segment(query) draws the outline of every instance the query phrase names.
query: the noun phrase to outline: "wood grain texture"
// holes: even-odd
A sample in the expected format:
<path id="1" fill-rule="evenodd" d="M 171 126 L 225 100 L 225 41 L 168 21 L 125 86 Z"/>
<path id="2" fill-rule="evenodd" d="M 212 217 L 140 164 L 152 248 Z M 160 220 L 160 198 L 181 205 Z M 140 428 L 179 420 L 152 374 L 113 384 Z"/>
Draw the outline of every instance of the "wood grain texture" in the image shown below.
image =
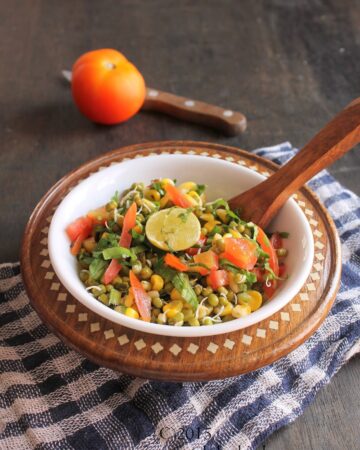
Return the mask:
<path id="1" fill-rule="evenodd" d="M 195 123 L 207 126 L 215 129 L 229 136 L 235 136 L 245 131 L 247 123 L 246 117 L 241 113 L 203 102 L 183 97 L 154 89 L 148 88 L 146 99 L 141 109 L 160 112 L 184 121 L 191 123 Z"/>
<path id="2" fill-rule="evenodd" d="M 5 0 L 0 3 L 0 113 L 1 150 L 0 155 L 0 180 L 3 214 L 0 220 L 4 233 L 0 235 L 1 262 L 18 260 L 21 236 L 30 214 L 41 197 L 59 178 L 80 164 L 110 149 L 139 142 L 163 139 L 191 139 L 223 143 L 249 149 L 287 141 L 300 148 L 338 111 L 360 93 L 357 76 L 359 72 L 360 6 L 357 0 L 339 0 L 264 1 L 238 0 L 198 2 L 170 0 L 95 1 L 57 2 L 45 0 Z M 155 113 L 143 113 L 121 126 L 108 128 L 93 125 L 80 116 L 72 105 L 68 88 L 58 77 L 60 70 L 69 67 L 82 52 L 106 46 L 120 49 L 140 68 L 150 86 L 244 112 L 250 121 L 247 131 L 241 135 L 230 139 L 200 126 L 191 126 Z M 360 411 L 360 391 L 357 386 L 360 375 L 360 356 L 343 368 L 330 385 L 295 423 L 273 436 L 268 449 L 322 449 L 328 443 L 327 449 L 357 448 L 360 437 L 359 419 L 355 412 Z M 343 184 L 359 194 L 360 151 L 351 151 L 329 169 Z"/>
<path id="3" fill-rule="evenodd" d="M 249 190 L 240 194 L 229 200 L 230 207 L 234 209 L 241 208 L 243 218 L 248 221 L 252 221 L 265 229 L 289 197 L 294 194 L 297 190 L 322 170 L 326 168 L 332 164 L 360 142 L 360 99 L 356 99 L 343 110 L 323 128 L 288 162 L 284 165 L 271 177 Z"/>
<path id="4" fill-rule="evenodd" d="M 43 198 L 35 209 L 25 230 L 21 258 L 21 269 L 26 289 L 32 305 L 46 324 L 71 347 L 81 352 L 95 363 L 132 375 L 166 381 L 200 381 L 218 379 L 252 371 L 276 360 L 293 350 L 308 338 L 323 321 L 332 305 L 339 286 L 341 269 L 340 243 L 332 220 L 311 191 L 303 187 L 298 193 L 296 199 L 311 227 L 315 241 L 314 261 L 308 278 L 301 290 L 285 307 L 271 317 L 245 329 L 221 335 L 196 338 L 179 338 L 146 334 L 107 321 L 82 305 L 68 293 L 58 280 L 50 264 L 47 246 L 47 233 L 53 212 L 67 192 L 90 174 L 124 158 L 145 157 L 150 154 L 173 153 L 194 154 L 226 160 L 234 164 L 244 165 L 263 174 L 276 170 L 276 165 L 259 157 L 231 147 L 188 141 L 170 141 L 136 145 L 119 149 L 99 157 L 82 166 L 59 181 Z M 141 158 L 141 165 L 147 161 Z"/>

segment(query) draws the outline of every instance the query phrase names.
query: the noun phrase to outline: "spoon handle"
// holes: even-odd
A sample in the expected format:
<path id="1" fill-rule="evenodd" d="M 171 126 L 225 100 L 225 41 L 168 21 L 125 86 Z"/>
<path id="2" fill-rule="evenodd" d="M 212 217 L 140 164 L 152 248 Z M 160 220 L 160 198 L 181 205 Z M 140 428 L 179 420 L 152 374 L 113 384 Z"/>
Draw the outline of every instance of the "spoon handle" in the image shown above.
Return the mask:
<path id="1" fill-rule="evenodd" d="M 203 102 L 183 97 L 155 89 L 147 88 L 147 92 L 144 104 L 141 109 L 146 110 L 158 111 L 185 121 L 195 123 L 199 123 L 218 130 L 229 136 L 235 136 L 245 131 L 247 123 L 246 117 L 242 113 L 223 108 Z"/>
<path id="2" fill-rule="evenodd" d="M 360 142 L 360 98 L 358 98 L 336 116 L 300 151 L 291 160 L 268 179 L 246 192 L 230 200 L 229 203 L 232 208 L 240 206 L 244 207 L 245 218 L 254 222 L 263 227 L 268 224 L 287 199 L 315 175 L 338 159 Z"/>

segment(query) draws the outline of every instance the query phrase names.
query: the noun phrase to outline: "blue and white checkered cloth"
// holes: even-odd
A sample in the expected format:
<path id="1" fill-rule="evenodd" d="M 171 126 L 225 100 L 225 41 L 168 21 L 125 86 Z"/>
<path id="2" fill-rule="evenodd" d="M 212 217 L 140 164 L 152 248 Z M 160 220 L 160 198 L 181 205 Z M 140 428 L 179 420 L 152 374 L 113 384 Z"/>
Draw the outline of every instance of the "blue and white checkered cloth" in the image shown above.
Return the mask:
<path id="1" fill-rule="evenodd" d="M 334 306 L 323 324 L 310 339 L 286 357 L 252 373 L 220 381 L 195 383 L 171 383 L 150 381 L 120 374 L 108 369 L 98 367 L 67 347 L 45 327 L 30 305 L 21 280 L 19 264 L 0 264 L 0 449 L 108 449 L 240 449 L 255 449 L 274 431 L 296 419 L 313 399 L 316 394 L 351 356 L 360 350 L 360 198 L 342 187 L 325 170 L 308 184 L 318 194 L 334 219 L 342 242 L 343 264 L 341 287 Z M 289 142 L 274 147 L 259 149 L 254 153 L 282 163 L 295 153 Z"/>

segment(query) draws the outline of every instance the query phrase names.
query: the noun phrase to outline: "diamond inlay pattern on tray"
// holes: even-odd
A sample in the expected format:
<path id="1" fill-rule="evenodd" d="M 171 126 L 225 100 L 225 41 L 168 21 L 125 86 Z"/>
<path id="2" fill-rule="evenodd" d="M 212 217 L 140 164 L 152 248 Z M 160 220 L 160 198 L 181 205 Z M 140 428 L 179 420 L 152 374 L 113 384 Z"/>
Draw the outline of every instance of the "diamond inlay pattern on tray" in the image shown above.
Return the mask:
<path id="1" fill-rule="evenodd" d="M 210 342 L 207 348 L 208 351 L 214 354 L 216 353 L 219 347 L 218 345 L 212 342 Z"/>
<path id="2" fill-rule="evenodd" d="M 169 349 L 169 350 L 174 356 L 178 356 L 178 354 L 182 351 L 181 346 L 180 348 L 177 344 L 173 344 Z"/>
<path id="3" fill-rule="evenodd" d="M 300 293 L 299 295 L 301 300 L 304 301 L 309 301 L 309 295 L 306 293 Z"/>
<path id="4" fill-rule="evenodd" d="M 279 325 L 278 321 L 270 320 L 269 323 L 269 328 L 273 330 L 278 330 L 279 326 Z"/>
<path id="5" fill-rule="evenodd" d="M 86 322 L 88 319 L 88 314 L 86 313 L 79 313 L 78 317 L 78 321 L 81 322 Z"/>
<path id="6" fill-rule="evenodd" d="M 67 297 L 67 293 L 59 293 L 57 297 L 57 301 L 66 301 Z"/>
<path id="7" fill-rule="evenodd" d="M 224 347 L 230 349 L 228 350 L 232 350 L 235 345 L 235 342 L 234 341 L 230 339 L 226 339 L 223 345 Z"/>
<path id="8" fill-rule="evenodd" d="M 241 342 L 246 345 L 250 345 L 252 341 L 252 337 L 248 335 L 244 334 L 242 338 L 242 341 Z"/>
<path id="9" fill-rule="evenodd" d="M 127 335 L 125 334 L 124 334 L 119 337 L 118 336 L 118 341 L 121 346 L 122 346 L 130 342 Z"/>
<path id="10" fill-rule="evenodd" d="M 157 354 L 162 351 L 164 347 L 158 342 L 157 342 L 151 346 L 152 349 L 155 354 Z"/>
<path id="11" fill-rule="evenodd" d="M 106 340 L 110 339 L 114 337 L 115 337 L 114 331 L 113 329 L 109 329 L 104 331 L 104 336 Z"/>
<path id="12" fill-rule="evenodd" d="M 55 291 L 59 291 L 60 287 L 60 283 L 54 282 L 53 282 L 50 287 L 50 290 Z"/>
<path id="13" fill-rule="evenodd" d="M 48 269 L 50 266 L 51 265 L 50 260 L 49 260 L 46 259 L 42 262 L 41 267 Z"/>
<path id="14" fill-rule="evenodd" d="M 76 308 L 76 305 L 74 304 L 68 304 L 66 307 L 65 312 L 68 313 L 74 313 Z"/>
<path id="15" fill-rule="evenodd" d="M 190 343 L 187 349 L 188 352 L 194 355 L 195 354 L 196 354 L 199 348 L 199 346 L 193 343 Z"/>
<path id="16" fill-rule="evenodd" d="M 146 347 L 146 344 L 143 339 L 138 339 L 140 340 L 137 340 L 134 344 L 137 350 L 139 351 Z"/>
<path id="17" fill-rule="evenodd" d="M 90 332 L 92 333 L 100 331 L 100 324 L 99 322 L 95 322 L 90 324 Z"/>
<path id="18" fill-rule="evenodd" d="M 266 330 L 264 329 L 257 328 L 256 335 L 257 337 L 262 338 L 264 339 L 266 336 Z"/>
<path id="19" fill-rule="evenodd" d="M 316 291 L 316 287 L 314 283 L 308 283 L 306 286 L 308 291 L 310 292 L 312 291 Z"/>

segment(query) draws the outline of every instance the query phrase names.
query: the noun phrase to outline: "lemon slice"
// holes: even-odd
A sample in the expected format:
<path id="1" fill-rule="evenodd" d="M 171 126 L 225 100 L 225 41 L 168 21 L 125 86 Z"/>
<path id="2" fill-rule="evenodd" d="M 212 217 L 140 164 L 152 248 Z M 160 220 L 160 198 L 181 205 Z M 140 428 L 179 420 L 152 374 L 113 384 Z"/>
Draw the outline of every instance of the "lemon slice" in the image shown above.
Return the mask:
<path id="1" fill-rule="evenodd" d="M 145 232 L 148 239 L 154 246 L 162 250 L 181 251 L 193 246 L 200 239 L 201 226 L 199 221 L 195 214 L 188 210 L 182 208 L 174 207 L 173 208 L 163 209 L 151 215 L 146 224 Z"/>

